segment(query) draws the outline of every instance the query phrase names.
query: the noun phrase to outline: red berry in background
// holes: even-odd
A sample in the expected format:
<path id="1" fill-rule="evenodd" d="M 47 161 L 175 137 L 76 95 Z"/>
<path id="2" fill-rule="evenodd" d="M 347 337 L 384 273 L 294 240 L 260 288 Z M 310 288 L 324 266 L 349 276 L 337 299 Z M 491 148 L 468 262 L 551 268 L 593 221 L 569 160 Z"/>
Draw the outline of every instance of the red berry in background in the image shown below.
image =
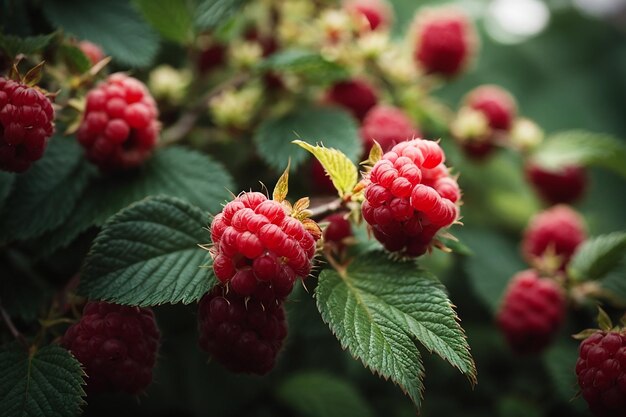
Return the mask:
<path id="1" fill-rule="evenodd" d="M 198 317 L 198 325 L 200 336 L 199 343 L 201 347 L 226 368 L 234 372 L 249 373 L 263 375 L 269 372 L 274 366 L 276 358 L 287 334 L 287 326 L 284 310 L 282 303 L 261 303 L 255 298 L 247 299 L 231 291 L 227 292 L 218 286 L 202 298 L 199 304 Z"/>
<path id="2" fill-rule="evenodd" d="M 584 168 L 576 166 L 566 166 L 559 170 L 553 171 L 543 168 L 531 162 L 526 165 L 525 170 L 527 178 L 542 199 L 551 204 L 566 203 L 571 203 L 581 198 L 585 191 L 587 183 L 587 175 Z"/>
<path id="3" fill-rule="evenodd" d="M 413 122 L 405 112 L 399 108 L 386 105 L 377 105 L 368 111 L 363 121 L 360 131 L 360 136 L 363 141 L 366 156 L 376 140 L 380 145 L 384 152 L 388 151 L 394 145 L 400 142 L 416 138 L 421 136 L 421 132 L 416 128 Z"/>
<path id="4" fill-rule="evenodd" d="M 312 158 L 311 163 L 311 179 L 313 188 L 317 193 L 324 194 L 337 194 L 337 191 L 330 178 L 326 173 L 322 165 L 316 158 Z"/>
<path id="5" fill-rule="evenodd" d="M 345 239 L 353 235 L 351 223 L 346 217 L 346 213 L 334 213 L 323 219 L 322 222 L 328 222 L 328 225 L 323 232 L 324 243 L 331 245 L 338 250 L 342 250 L 345 245 Z"/>
<path id="6" fill-rule="evenodd" d="M 61 342 L 63 346 L 72 352 L 85 368 L 87 376 L 87 387 L 89 392 L 125 392 L 131 394 L 138 394 L 144 391 L 152 381 L 152 371 L 156 361 L 160 335 L 152 310 L 147 308 L 123 306 L 106 302 L 92 302 L 86 304 L 80 321 L 68 328 Z"/>
<path id="7" fill-rule="evenodd" d="M 378 94 L 372 85 L 368 82 L 362 79 L 353 79 L 339 82 L 334 85 L 326 92 L 325 99 L 326 102 L 341 106 L 350 111 L 357 119 L 362 120 L 368 111 L 378 103 Z"/>
<path id="8" fill-rule="evenodd" d="M 219 43 L 214 43 L 209 46 L 201 51 L 198 61 L 198 68 L 201 73 L 204 74 L 208 73 L 218 68 L 224 64 L 226 56 L 226 47 Z"/>
<path id="9" fill-rule="evenodd" d="M 229 286 L 229 290 L 241 296 L 254 296 L 263 302 L 273 299 L 284 299 L 292 290 L 297 277 L 304 279 L 310 273 L 316 248 L 316 237 L 307 230 L 300 220 L 290 216 L 283 205 L 277 201 L 269 200 L 263 194 L 256 192 L 244 192 L 226 205 L 221 213 L 215 216 L 211 225 L 213 267 L 215 274 L 221 283 Z"/>
<path id="10" fill-rule="evenodd" d="M 463 71 L 474 54 L 477 47 L 477 40 L 473 24 L 469 18 L 461 11 L 450 8 L 443 8 L 439 9 L 425 9 L 416 16 L 415 25 L 415 38 L 414 61 L 427 73 L 439 74 L 448 77 L 456 75 Z"/>
<path id="11" fill-rule="evenodd" d="M 54 130 L 54 111 L 48 98 L 40 91 L 21 82 L 0 77 L 0 169 L 12 172 L 22 172 L 27 170 L 32 164 L 43 156 L 48 141 Z"/>
<path id="12" fill-rule="evenodd" d="M 619 332 L 598 331 L 582 341 L 579 348 L 579 356 L 575 369 L 582 396 L 587 402 L 590 410 L 596 417 L 626 417 L 626 335 L 623 330 Z"/>
<path id="13" fill-rule="evenodd" d="M 566 301 L 562 289 L 554 280 L 547 278 L 541 278 L 535 270 L 525 270 L 515 275 L 508 286 L 497 316 L 497 322 L 500 329 L 504 334 L 509 345 L 514 351 L 521 354 L 536 353 L 548 346 L 557 332 L 564 320 L 566 309 Z"/>
<path id="14" fill-rule="evenodd" d="M 90 61 L 92 65 L 94 65 L 101 61 L 105 57 L 104 53 L 100 47 L 96 44 L 86 40 L 84 40 L 79 42 L 78 47 L 83 53 Z"/>
<path id="15" fill-rule="evenodd" d="M 530 221 L 524 233 L 522 244 L 522 252 L 526 260 L 530 262 L 538 258 L 542 258 L 546 256 L 557 256 L 559 260 L 558 267 L 563 269 L 567 264 L 577 248 L 587 237 L 582 217 L 570 207 L 565 205 L 557 205 L 534 216 Z"/>
<path id="16" fill-rule="evenodd" d="M 450 176 L 447 168 L 444 164 L 444 152 L 436 142 L 418 139 L 398 143 L 375 164 L 368 176 L 365 192 L 365 200 L 362 205 L 362 215 L 372 229 L 374 235 L 388 251 L 404 256 L 413 257 L 423 254 L 427 251 L 435 235 L 441 228 L 449 226 L 458 219 L 459 209 L 460 191 L 456 180 Z"/>
<path id="17" fill-rule="evenodd" d="M 392 16 L 392 11 L 390 5 L 384 0 L 349 0 L 344 2 L 344 6 L 347 11 L 357 16 L 364 18 L 368 25 L 368 29 L 375 30 L 382 28 L 387 28 L 391 26 Z"/>
<path id="18" fill-rule="evenodd" d="M 157 142 L 160 129 L 160 125 L 158 121 L 158 110 L 153 98 L 144 84 L 138 80 L 123 73 L 114 73 L 87 94 L 85 111 L 81 125 L 77 133 L 77 137 L 82 146 L 86 149 L 87 158 L 106 172 L 129 169 L 141 165 L 151 154 Z"/>
<path id="19" fill-rule="evenodd" d="M 489 125 L 492 129 L 508 131 L 512 126 L 517 114 L 517 106 L 515 100 L 512 95 L 500 87 L 493 85 L 482 85 L 469 92 L 465 100 L 465 104 L 472 109 L 480 111 L 486 116 Z"/>

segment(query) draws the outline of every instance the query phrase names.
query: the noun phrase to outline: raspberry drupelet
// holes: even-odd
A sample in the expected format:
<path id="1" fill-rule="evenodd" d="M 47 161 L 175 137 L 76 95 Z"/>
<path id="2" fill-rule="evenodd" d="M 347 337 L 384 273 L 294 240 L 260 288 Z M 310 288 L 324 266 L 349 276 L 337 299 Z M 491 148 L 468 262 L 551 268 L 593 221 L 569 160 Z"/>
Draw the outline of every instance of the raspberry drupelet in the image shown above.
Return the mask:
<path id="1" fill-rule="evenodd" d="M 415 139 L 397 144 L 376 163 L 366 178 L 365 199 L 362 205 L 363 217 L 371 227 L 374 235 L 387 250 L 401 256 L 414 257 L 424 254 L 428 250 L 435 235 L 441 228 L 449 226 L 455 222 L 459 216 L 460 190 L 456 181 L 449 173 L 444 163 L 444 152 L 436 142 L 420 139 Z"/>

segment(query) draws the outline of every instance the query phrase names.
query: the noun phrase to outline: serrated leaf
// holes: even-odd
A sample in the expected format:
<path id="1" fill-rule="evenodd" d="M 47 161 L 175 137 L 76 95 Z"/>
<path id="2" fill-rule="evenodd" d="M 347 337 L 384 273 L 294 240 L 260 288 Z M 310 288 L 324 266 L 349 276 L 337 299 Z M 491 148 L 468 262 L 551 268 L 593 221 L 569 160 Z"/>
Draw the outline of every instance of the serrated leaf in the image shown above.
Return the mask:
<path id="1" fill-rule="evenodd" d="M 577 250 L 568 267 L 568 274 L 576 281 L 601 279 L 618 266 L 626 253 L 626 232 L 615 232 L 608 234 L 595 237 L 583 242 Z"/>
<path id="2" fill-rule="evenodd" d="M 421 399 L 422 381 L 424 372 L 416 342 L 445 359 L 467 376 L 472 383 L 476 383 L 476 369 L 464 333 L 457 321 L 457 317 L 441 283 L 430 274 L 410 262 L 401 263 L 392 261 L 383 253 L 370 253 L 363 257 L 354 259 L 345 271 L 339 272 L 327 269 L 321 272 L 316 290 L 317 304 L 323 318 L 344 347 L 363 362 L 366 367 L 399 385 L 419 408 Z"/>
<path id="3" fill-rule="evenodd" d="M 45 256 L 57 249 L 67 245 L 82 232 L 93 226 L 100 226 L 111 216 L 130 204 L 152 195 L 166 195 L 180 198 L 213 214 L 221 211 L 221 203 L 230 197 L 228 190 L 233 188 L 232 178 L 222 166 L 205 155 L 179 147 L 169 147 L 158 151 L 138 172 L 133 172 L 121 177 L 102 177 L 92 182 L 64 225 L 44 235 L 40 240 L 43 245 L 40 249 L 40 253 Z"/>
<path id="4" fill-rule="evenodd" d="M 182 302 L 187 304 L 197 300 L 217 283 L 211 267 L 212 260 L 208 252 L 200 248 L 197 244 L 206 243 L 209 238 L 207 231 L 208 217 L 203 211 L 183 201 L 169 197 L 150 197 L 126 208 L 108 220 L 95 240 L 82 270 L 79 291 L 90 298 L 111 301 L 122 304 L 145 306 Z"/>
<path id="5" fill-rule="evenodd" d="M 314 146 L 297 139 L 294 143 L 313 154 L 321 164 L 327 174 L 338 191 L 340 198 L 351 192 L 357 183 L 358 179 L 358 170 L 355 164 L 342 152 L 332 148 L 326 148 L 323 146 Z"/>
<path id="6" fill-rule="evenodd" d="M 49 345 L 31 353 L 14 343 L 0 347 L 0 399 L 0 415 L 15 417 L 73 417 L 77 415 L 85 395 L 83 388 L 84 383 L 83 378 L 84 373 L 78 361 L 65 349 L 56 345 Z"/>
<path id="7" fill-rule="evenodd" d="M 191 7 L 189 1 L 181 0 L 134 0 L 134 2 L 148 22 L 166 39 L 183 44 L 193 40 L 193 21 Z"/>
<path id="8" fill-rule="evenodd" d="M 238 9 L 248 2 L 248 0 L 202 0 L 198 5 L 195 12 L 195 26 L 201 30 L 211 29 L 220 25 L 239 10 Z"/>
<path id="9" fill-rule="evenodd" d="M 277 398 L 299 416 L 308 417 L 368 417 L 374 415 L 372 410 L 360 393 L 348 382 L 325 372 L 314 371 L 293 375 L 281 383 L 276 392 Z"/>
<path id="10" fill-rule="evenodd" d="M 281 175 L 274 188 L 272 198 L 275 201 L 281 202 L 285 200 L 287 196 L 288 192 L 288 186 L 290 165 L 290 161 L 288 161 L 287 167 Z"/>
<path id="11" fill-rule="evenodd" d="M 586 408 L 582 400 L 573 401 L 577 395 L 579 389 L 576 378 L 575 368 L 578 357 L 578 349 L 576 343 L 571 343 L 561 342 L 548 349 L 543 356 L 543 362 L 552 382 L 555 392 L 563 403 L 568 403 L 574 408 L 581 411 Z"/>
<path id="12" fill-rule="evenodd" d="M 56 32 L 47 35 L 43 35 L 21 38 L 17 36 L 7 35 L 0 33 L 0 49 L 4 50 L 11 59 L 19 54 L 30 55 L 42 51 L 52 40 L 56 36 Z"/>
<path id="13" fill-rule="evenodd" d="M 12 173 L 0 171 L 0 210 L 2 210 L 7 199 L 11 192 L 16 179 L 16 175 Z"/>
<path id="14" fill-rule="evenodd" d="M 548 169 L 557 169 L 568 165 L 591 166 L 598 166 L 610 169 L 622 176 L 626 176 L 626 166 L 623 162 L 626 158 L 626 143 L 610 135 L 579 130 L 573 130 L 555 134 L 545 140 L 532 157 L 535 162 Z"/>
<path id="15" fill-rule="evenodd" d="M 273 54 L 258 64 L 258 69 L 262 71 L 266 71 L 289 72 L 301 76 L 307 81 L 314 84 L 335 82 L 349 77 L 349 73 L 346 68 L 334 62 L 329 61 L 323 58 L 319 53 L 300 49 L 287 49 Z"/>
<path id="16" fill-rule="evenodd" d="M 297 109 L 293 112 L 278 118 L 265 120 L 258 128 L 254 137 L 258 152 L 269 165 L 278 170 L 283 168 L 285 163 L 290 157 L 292 169 L 300 165 L 307 157 L 306 151 L 295 146 L 291 142 L 296 139 L 301 139 L 311 142 L 319 142 L 325 146 L 335 148 L 346 154 L 350 160 L 355 161 L 359 158 L 362 152 L 362 146 L 355 120 L 348 113 L 341 109 L 326 107 L 308 107 L 304 106 Z"/>
<path id="17" fill-rule="evenodd" d="M 81 49 L 76 46 L 72 45 L 62 45 L 59 49 L 60 54 L 62 55 L 66 63 L 74 70 L 78 73 L 82 74 L 86 72 L 91 68 L 92 64 L 88 57 L 83 53 Z"/>
<path id="18" fill-rule="evenodd" d="M 498 309 L 501 297 L 510 279 L 516 272 L 529 268 L 521 258 L 517 247 L 502 236 L 492 231 L 463 228 L 455 232 L 473 253 L 473 256 L 465 258 L 466 268 L 470 279 L 470 283 L 476 295 L 494 312 Z"/>
<path id="19" fill-rule="evenodd" d="M 61 225 L 68 218 L 90 179 L 94 176 L 96 171 L 94 167 L 87 163 L 79 146 L 74 140 L 57 136 L 52 138 L 43 158 L 36 163 L 25 173 L 17 177 L 15 186 L 6 206 L 0 215 L 0 236 L 8 240 L 22 240 L 34 238 Z"/>
<path id="20" fill-rule="evenodd" d="M 101 46 L 105 52 L 121 63 L 133 66 L 141 67 L 150 65 L 158 52 L 159 38 L 127 0 L 109 0 L 104 2 L 88 0 L 47 0 L 40 5 L 46 17 L 56 26 L 81 39 L 87 39 Z"/>
<path id="21" fill-rule="evenodd" d="M 612 303 L 620 307 L 626 307 L 626 278 L 626 263 L 621 262 L 618 267 L 614 269 L 598 282 L 603 289 L 609 292 Z"/>

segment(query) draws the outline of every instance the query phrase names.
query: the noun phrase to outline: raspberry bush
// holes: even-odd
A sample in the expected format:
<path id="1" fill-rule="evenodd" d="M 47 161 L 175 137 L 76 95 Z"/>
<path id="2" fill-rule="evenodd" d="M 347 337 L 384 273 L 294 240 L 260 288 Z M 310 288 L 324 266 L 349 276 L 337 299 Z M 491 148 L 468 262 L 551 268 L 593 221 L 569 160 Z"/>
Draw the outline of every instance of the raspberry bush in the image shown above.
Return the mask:
<path id="1" fill-rule="evenodd" d="M 375 416 L 621 416 L 624 409 L 624 334 L 626 225 L 624 190 L 626 148 L 620 110 L 626 105 L 620 91 L 624 53 L 619 6 L 600 11 L 584 2 L 493 1 L 439 5 L 407 0 L 171 0 L 47 1 L 0 2 L 0 416 L 59 417 L 114 415 L 161 416 Z M 591 324 L 599 305 L 598 328 Z"/>

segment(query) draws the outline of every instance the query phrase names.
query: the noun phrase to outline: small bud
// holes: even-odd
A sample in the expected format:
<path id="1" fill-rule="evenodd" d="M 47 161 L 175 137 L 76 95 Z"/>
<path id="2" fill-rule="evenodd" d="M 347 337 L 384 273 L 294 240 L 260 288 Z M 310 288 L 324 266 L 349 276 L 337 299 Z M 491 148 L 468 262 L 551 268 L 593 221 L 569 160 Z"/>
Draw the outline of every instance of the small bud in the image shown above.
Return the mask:
<path id="1" fill-rule="evenodd" d="M 149 89 L 153 94 L 156 99 L 169 101 L 175 104 L 179 103 L 184 97 L 187 89 L 191 81 L 191 73 L 186 69 L 178 70 L 168 65 L 160 65 L 150 72 L 148 82 Z"/>
<path id="2" fill-rule="evenodd" d="M 513 146 L 523 152 L 529 152 L 535 149 L 543 140 L 545 135 L 542 129 L 534 122 L 525 118 L 520 118 L 515 121 L 512 128 L 510 136 L 510 141 Z"/>

